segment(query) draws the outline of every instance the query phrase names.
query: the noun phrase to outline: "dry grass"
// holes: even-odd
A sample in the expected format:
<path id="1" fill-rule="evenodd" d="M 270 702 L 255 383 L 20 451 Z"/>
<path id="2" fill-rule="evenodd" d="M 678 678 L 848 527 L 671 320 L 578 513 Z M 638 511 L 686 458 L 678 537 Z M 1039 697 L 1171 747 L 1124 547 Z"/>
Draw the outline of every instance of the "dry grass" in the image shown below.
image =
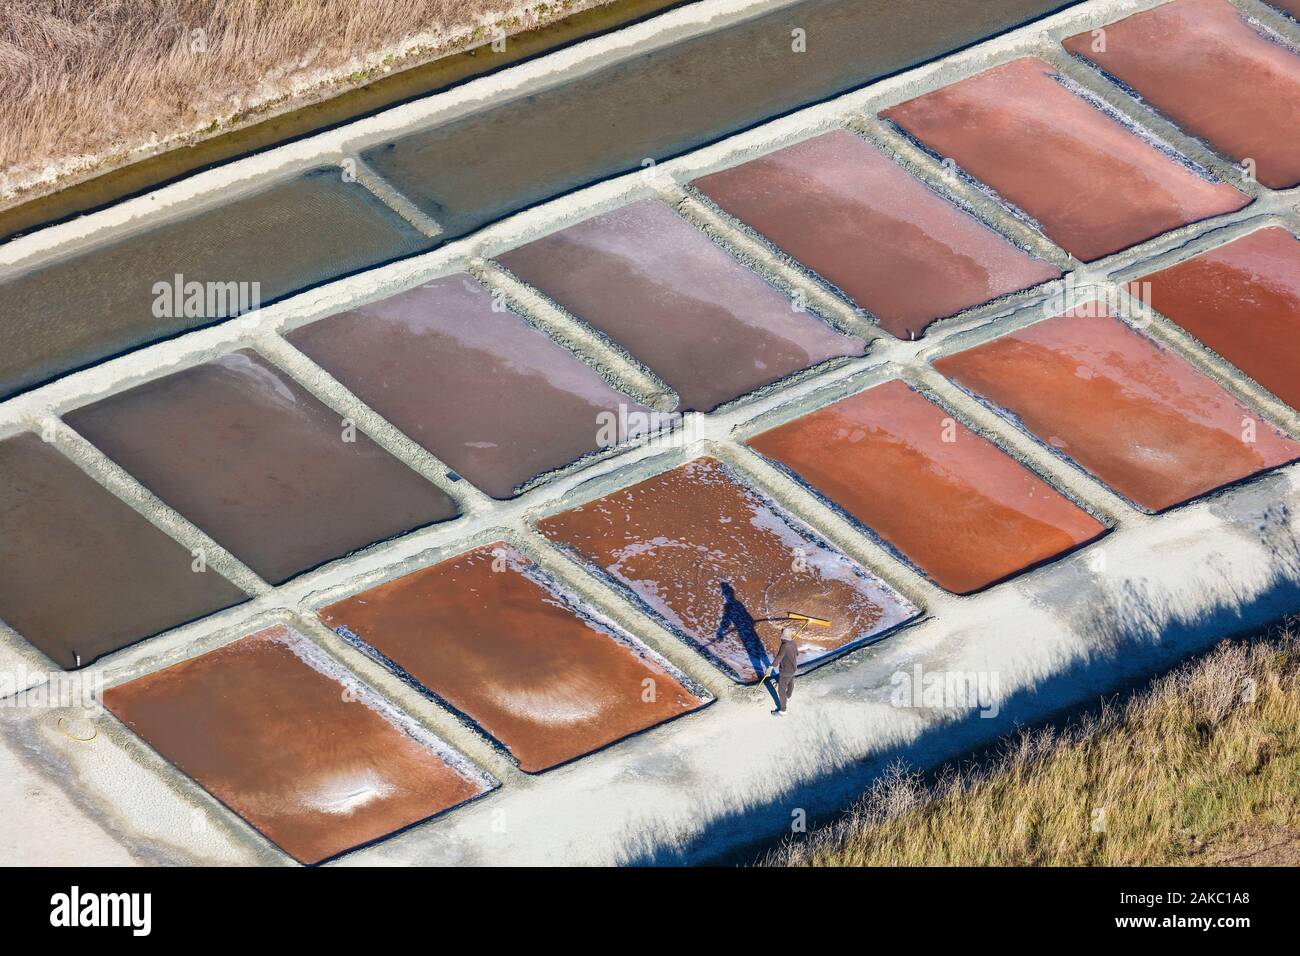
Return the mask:
<path id="1" fill-rule="evenodd" d="M 1293 628 L 1254 645 L 1224 643 L 1210 655 L 1159 680 L 1121 709 L 1111 709 L 1059 731 L 1026 732 L 1008 743 L 1001 755 L 985 766 L 941 774 L 937 783 L 926 785 L 919 776 L 895 767 L 842 821 L 769 853 L 766 865 L 835 866 L 988 865 L 1099 865 L 1300 864 L 1300 638 Z"/>
<path id="2" fill-rule="evenodd" d="M 71 171 L 111 165 L 180 140 L 211 134 L 370 79 L 397 66 L 408 65 L 489 40 L 498 27 L 508 33 L 541 25 L 610 0 L 183 0 L 4 0 L 0 13 L 0 191 L 11 194 L 37 180 L 48 180 Z"/>

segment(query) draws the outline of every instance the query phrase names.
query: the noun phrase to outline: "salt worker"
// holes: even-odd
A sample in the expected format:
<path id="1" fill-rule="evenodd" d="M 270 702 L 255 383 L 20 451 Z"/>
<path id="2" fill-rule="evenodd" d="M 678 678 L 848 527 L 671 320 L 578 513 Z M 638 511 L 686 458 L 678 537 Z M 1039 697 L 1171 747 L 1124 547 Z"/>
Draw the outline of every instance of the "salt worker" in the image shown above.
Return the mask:
<path id="1" fill-rule="evenodd" d="M 778 707 L 771 712 L 776 716 L 783 716 L 786 712 L 788 700 L 792 695 L 798 660 L 797 646 L 795 642 L 796 630 L 792 627 L 784 627 L 781 632 L 780 643 L 769 670 L 775 670 L 777 675 L 777 685 Z"/>

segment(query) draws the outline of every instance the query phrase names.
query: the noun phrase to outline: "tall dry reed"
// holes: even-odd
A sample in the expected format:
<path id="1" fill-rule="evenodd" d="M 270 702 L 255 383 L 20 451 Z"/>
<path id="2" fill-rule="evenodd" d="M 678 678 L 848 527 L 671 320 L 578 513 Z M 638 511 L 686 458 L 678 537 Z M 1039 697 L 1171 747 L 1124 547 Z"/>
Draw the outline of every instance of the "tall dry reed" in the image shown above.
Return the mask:
<path id="1" fill-rule="evenodd" d="M 0 191 L 63 171 L 112 165 L 137 152 L 183 137 L 205 136 L 273 109 L 288 107 L 394 68 L 490 39 L 498 27 L 508 33 L 535 26 L 611 0 L 172 0 L 5 0 L 0 6 Z"/>
<path id="2" fill-rule="evenodd" d="M 1300 636 L 1291 628 L 1265 642 L 1221 645 L 1213 653 L 1162 678 L 1122 707 L 1109 707 L 1062 730 L 1049 729 L 1020 733 L 993 759 L 975 767 L 949 768 L 931 782 L 899 765 L 890 769 L 843 819 L 767 855 L 766 865 L 833 866 L 985 865 L 1165 865 L 1239 862 L 1270 852 L 1269 862 L 1300 860 Z"/>

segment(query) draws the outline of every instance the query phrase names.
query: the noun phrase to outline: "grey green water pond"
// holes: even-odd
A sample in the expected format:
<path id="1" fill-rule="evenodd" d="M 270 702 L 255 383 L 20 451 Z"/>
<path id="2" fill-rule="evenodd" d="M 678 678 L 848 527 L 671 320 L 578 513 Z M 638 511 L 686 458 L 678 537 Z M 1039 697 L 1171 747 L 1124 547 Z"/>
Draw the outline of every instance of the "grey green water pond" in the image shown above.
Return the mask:
<path id="1" fill-rule="evenodd" d="M 0 399 L 106 357 L 225 318 L 242 310 L 231 307 L 239 296 L 227 296 L 225 303 L 205 301 L 201 315 L 189 315 L 169 295 L 160 304 L 156 283 L 197 282 L 204 288 L 243 283 L 250 304 L 255 294 L 262 304 L 329 279 L 421 251 L 431 242 L 356 182 L 345 182 L 339 168 L 321 168 L 262 188 L 224 204 L 190 214 L 32 268 L 0 283 Z"/>

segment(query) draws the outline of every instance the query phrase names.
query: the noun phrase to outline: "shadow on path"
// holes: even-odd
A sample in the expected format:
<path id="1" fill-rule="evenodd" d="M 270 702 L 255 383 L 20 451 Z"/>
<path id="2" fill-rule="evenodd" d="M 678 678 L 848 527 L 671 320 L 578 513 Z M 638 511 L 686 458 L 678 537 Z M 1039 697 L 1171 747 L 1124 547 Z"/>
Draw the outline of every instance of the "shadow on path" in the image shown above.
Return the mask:
<path id="1" fill-rule="evenodd" d="M 734 630 L 744 646 L 756 678 L 763 674 L 771 663 L 771 659 L 757 631 L 756 624 L 763 622 L 753 618 L 751 613 L 739 599 L 730 583 L 722 582 L 720 586 L 724 601 L 722 616 L 710 645 L 718 642 L 725 638 L 729 631 Z M 779 700 L 772 681 L 764 681 L 764 686 L 772 698 L 774 707 L 779 707 Z"/>

